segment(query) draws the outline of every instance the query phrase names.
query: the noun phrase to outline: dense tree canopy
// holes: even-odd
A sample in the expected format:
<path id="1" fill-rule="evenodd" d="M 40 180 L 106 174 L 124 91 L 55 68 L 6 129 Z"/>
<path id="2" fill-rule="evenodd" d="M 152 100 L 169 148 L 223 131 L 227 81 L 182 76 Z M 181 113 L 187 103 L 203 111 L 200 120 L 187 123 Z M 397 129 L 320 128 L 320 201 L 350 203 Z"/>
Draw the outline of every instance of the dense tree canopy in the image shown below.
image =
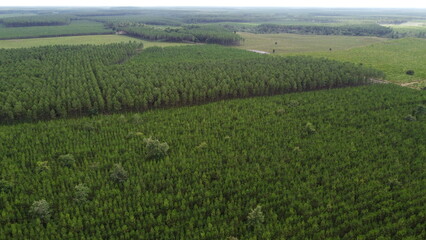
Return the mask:
<path id="1" fill-rule="evenodd" d="M 39 15 L 31 16 L 11 17 L 0 20 L 7 27 L 18 27 L 39 26 L 43 26 L 62 25 L 66 25 L 70 23 L 71 21 L 71 16 L 67 15 L 59 14 L 55 14 L 57 15 Z"/>
<path id="2" fill-rule="evenodd" d="M 118 30 L 126 32 L 128 35 L 144 39 L 155 41 L 185 42 L 205 43 L 227 45 L 237 45 L 243 40 L 241 36 L 223 27 L 219 26 L 191 25 L 185 27 L 173 28 L 158 28 L 150 26 L 141 25 L 137 26 L 114 27 Z"/>
<path id="3" fill-rule="evenodd" d="M 290 92 L 358 85 L 367 83 L 371 77 L 382 78 L 382 73 L 354 64 L 307 57 L 271 57 L 236 49 L 217 46 L 196 46 L 161 48 L 149 48 L 139 53 L 142 47 L 140 44 L 131 43 L 103 46 L 59 46 L 12 50 L 0 50 L 0 76 L 2 80 L 0 87 L 0 121 L 51 119 L 61 117 L 98 114 L 125 111 L 144 110 L 156 107 L 195 104 L 222 99 L 276 94 Z"/>
<path id="4" fill-rule="evenodd" d="M 425 171 L 426 147 L 426 118 L 419 115 L 424 109 L 426 92 L 383 84 L 225 101 L 197 106 L 150 111 L 136 115 L 112 115 L 0 126 L 0 239 L 226 239 L 230 237 L 243 239 L 425 239 L 426 192 Z M 152 137 L 171 146 L 165 157 L 158 159 L 150 159 L 144 139 Z M 75 168 L 69 169 L 55 163 L 60 155 L 71 154 L 75 157 Z M 46 160 L 51 169 L 42 173 L 36 171 L 37 163 Z M 417 121 L 404 121 L 405 115 L 418 113 Z M 316 134 L 306 134 L 307 122 L 315 126 Z M 42 198 L 45 204 L 37 204 Z"/>

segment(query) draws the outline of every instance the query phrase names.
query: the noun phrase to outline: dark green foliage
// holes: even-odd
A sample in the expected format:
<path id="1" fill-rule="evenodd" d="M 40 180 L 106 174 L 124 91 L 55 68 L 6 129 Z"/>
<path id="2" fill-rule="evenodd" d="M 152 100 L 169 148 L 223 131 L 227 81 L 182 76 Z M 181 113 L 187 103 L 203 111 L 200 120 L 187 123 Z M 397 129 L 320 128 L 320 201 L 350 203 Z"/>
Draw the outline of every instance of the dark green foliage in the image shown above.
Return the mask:
<path id="1" fill-rule="evenodd" d="M 265 56 L 242 50 L 210 45 L 161 48 L 148 48 L 135 57 L 130 58 L 141 50 L 141 45 L 134 43 L 102 46 L 60 46 L 13 50 L 0 50 L 0 75 L 2 82 L 0 89 L 0 121 L 7 122 L 18 120 L 33 120 L 63 118 L 71 116 L 92 115 L 95 108 L 96 113 L 106 113 L 147 110 L 152 108 L 196 104 L 225 99 L 284 93 L 318 89 L 360 85 L 368 83 L 370 78 L 383 78 L 383 73 L 362 66 L 323 59 L 317 59 L 309 57 L 279 57 Z"/>
<path id="2" fill-rule="evenodd" d="M 157 41 L 184 42 L 191 42 L 228 45 L 238 45 L 242 39 L 242 37 L 220 26 L 192 25 L 176 28 L 169 28 L 163 29 L 150 26 L 140 25 L 141 26 L 116 27 L 117 30 L 123 31 L 127 33 L 128 35 L 148 40 Z"/>
<path id="3" fill-rule="evenodd" d="M 42 223 L 48 223 L 51 217 L 51 212 L 49 203 L 44 199 L 41 200 L 33 202 L 30 209 L 30 214 L 34 217 L 40 219 Z"/>
<path id="4" fill-rule="evenodd" d="M 262 24 L 253 29 L 257 33 L 292 33 L 301 34 L 324 35 L 338 35 L 361 36 L 371 36 L 386 37 L 391 35 L 393 31 L 390 27 L 384 27 L 378 24 L 347 25 L 338 26 L 316 25 L 290 25 L 268 24 Z"/>
<path id="5" fill-rule="evenodd" d="M 408 115 L 404 118 L 406 121 L 415 121 L 418 119 L 416 117 L 410 114 Z"/>
<path id="6" fill-rule="evenodd" d="M 128 174 L 126 170 L 123 168 L 121 164 L 114 164 L 110 172 L 110 179 L 115 182 L 120 184 L 125 182 L 128 178 Z"/>
<path id="7" fill-rule="evenodd" d="M 58 157 L 58 161 L 60 164 L 61 165 L 67 167 L 73 167 L 75 164 L 75 159 L 73 155 L 71 154 L 67 154 L 65 155 L 61 155 Z"/>
<path id="8" fill-rule="evenodd" d="M 412 70 L 407 70 L 406 73 L 408 75 L 414 75 L 414 71 Z"/>
<path id="9" fill-rule="evenodd" d="M 414 111 L 414 113 L 413 111 L 414 115 L 418 116 L 425 115 L 426 113 L 426 106 L 424 105 L 418 105 Z"/>
<path id="10" fill-rule="evenodd" d="M 47 26 L 62 25 L 66 25 L 70 23 L 70 16 L 57 14 L 55 15 L 44 15 L 30 16 L 14 17 L 6 18 L 2 20 L 3 24 L 7 27 L 18 27 L 39 26 Z"/>
<path id="11" fill-rule="evenodd" d="M 13 186 L 14 185 L 10 182 L 4 179 L 0 179 L 0 192 L 10 192 L 12 190 Z"/>
<path id="12" fill-rule="evenodd" d="M 75 186 L 74 199 L 77 203 L 85 203 L 87 200 L 88 202 L 88 198 L 90 191 L 90 189 L 84 184 L 79 184 Z"/>
<path id="13" fill-rule="evenodd" d="M 145 145 L 146 143 L 145 149 L 146 147 L 146 155 L 147 159 L 160 159 L 166 156 L 169 149 L 169 145 L 165 142 L 160 142 L 159 140 L 151 138 L 148 138 L 144 139 Z"/>
<path id="14" fill-rule="evenodd" d="M 426 118 L 407 123 L 403 117 L 411 113 L 426 99 L 426 92 L 409 89 L 389 84 L 372 85 L 224 101 L 197 106 L 148 111 L 139 114 L 143 124 L 134 124 L 131 120 L 134 113 L 125 114 L 126 123 L 120 119 L 120 114 L 0 126 L 0 178 L 15 183 L 11 193 L 0 193 L 0 239 L 225 239 L 231 236 L 242 239 L 356 239 L 361 235 L 366 239 L 426 239 L 425 231 L 426 173 L 425 169 L 426 149 Z M 159 161 L 146 161 L 143 137 L 125 138 L 131 132 L 154 136 L 171 146 L 167 157 Z M 72 153 L 79 162 L 75 169 L 60 168 L 51 163 L 51 170 L 41 174 L 34 173 L 35 162 L 56 159 L 62 153 Z M 46 227 L 36 223 L 28 212 L 32 202 L 43 198 L 48 199 L 53 213 Z M 117 187 L 110 178 L 111 167 L 119 161 L 128 173 L 128 179 Z M 75 186 L 84 182 L 91 190 L 88 201 L 80 205 L 74 201 Z M 253 227 L 248 224 L 248 215 L 257 205 L 261 205 L 265 220 L 259 227 Z M 306 137 L 305 126 L 307 122 L 313 123 L 318 133 Z M 80 128 L 85 124 L 96 126 L 96 131 Z M 277 109 L 284 109 L 286 113 L 281 115 L 276 114 Z M 204 148 L 195 149 L 204 142 L 208 143 Z"/>
<path id="15" fill-rule="evenodd" d="M 113 29 L 108 29 L 104 27 L 102 23 L 84 20 L 73 20 L 70 24 L 64 25 L 35 26 L 15 27 L 6 27 L 0 23 L 0 39 L 16 39 L 25 38 L 48 37 L 68 36 L 83 35 L 110 34 L 114 33 Z M 41 44 L 42 41 L 43 43 L 43 39 L 39 39 Z"/>

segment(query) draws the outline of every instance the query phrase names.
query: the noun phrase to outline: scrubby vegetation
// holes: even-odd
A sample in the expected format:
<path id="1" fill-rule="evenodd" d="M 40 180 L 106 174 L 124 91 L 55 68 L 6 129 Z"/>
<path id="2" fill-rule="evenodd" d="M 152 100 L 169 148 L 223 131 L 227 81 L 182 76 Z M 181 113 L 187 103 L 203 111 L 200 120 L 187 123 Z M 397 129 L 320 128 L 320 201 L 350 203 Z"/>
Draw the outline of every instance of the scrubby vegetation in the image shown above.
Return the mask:
<path id="1" fill-rule="evenodd" d="M 230 100 L 198 106 L 152 111 L 140 114 L 102 116 L 6 126 L 0 126 L 0 148 L 1 210 L 0 239 L 77 239 L 86 238 L 109 239 L 225 239 L 232 237 L 239 239 L 324 239 L 328 238 L 355 239 L 425 239 L 426 187 L 425 177 L 426 139 L 426 118 L 419 116 L 417 121 L 405 121 L 404 116 L 424 111 L 426 92 L 382 84 L 239 100 Z M 169 145 L 166 157 L 150 160 L 144 139 L 151 137 Z M 72 154 L 75 159 L 75 169 L 66 168 L 54 163 L 59 155 Z M 42 173 L 35 171 L 38 161 L 48 161 L 50 169 Z M 307 134 L 310 125 L 315 127 L 315 134 Z"/>

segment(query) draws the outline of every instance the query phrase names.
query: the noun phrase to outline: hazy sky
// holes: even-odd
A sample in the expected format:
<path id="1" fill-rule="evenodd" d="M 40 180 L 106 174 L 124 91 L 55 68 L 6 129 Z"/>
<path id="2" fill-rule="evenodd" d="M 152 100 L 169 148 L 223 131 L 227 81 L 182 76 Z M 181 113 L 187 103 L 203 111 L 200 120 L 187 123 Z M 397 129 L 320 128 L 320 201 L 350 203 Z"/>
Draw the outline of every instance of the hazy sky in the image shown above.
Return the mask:
<path id="1" fill-rule="evenodd" d="M 294 1 L 278 0 L 238 0 L 234 1 L 226 0 L 204 1 L 200 0 L 155 0 L 151 1 L 135 0 L 0 0 L 0 6 L 271 6 L 294 7 L 363 7 L 386 8 L 426 8 L 426 0 L 342 0 L 298 0 Z"/>

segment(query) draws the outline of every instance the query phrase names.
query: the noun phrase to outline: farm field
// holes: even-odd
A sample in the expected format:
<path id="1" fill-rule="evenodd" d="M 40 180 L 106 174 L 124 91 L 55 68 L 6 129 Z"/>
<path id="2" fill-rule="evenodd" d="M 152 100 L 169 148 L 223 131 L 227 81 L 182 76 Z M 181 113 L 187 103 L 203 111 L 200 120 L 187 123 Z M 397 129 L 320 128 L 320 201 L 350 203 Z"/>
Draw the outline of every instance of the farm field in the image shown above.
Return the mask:
<path id="1" fill-rule="evenodd" d="M 20 27 L 12 27 L 8 28 L 0 24 L 0 39 L 28 38 L 40 37 L 47 36 L 54 36 L 75 35 L 102 34 L 113 33 L 112 29 L 106 29 L 102 23 L 95 22 L 91 21 L 85 21 L 81 20 L 79 21 L 72 21 L 69 25 L 59 26 L 42 26 Z"/>
<path id="2" fill-rule="evenodd" d="M 420 82 L 419 87 L 426 79 L 426 68 L 424 64 L 426 61 L 426 39 L 410 38 L 402 39 L 388 41 L 363 47 L 355 48 L 343 51 L 331 51 L 303 53 L 304 54 L 317 57 L 323 57 L 343 61 L 347 61 L 359 64 L 360 63 L 383 71 L 386 75 L 386 80 L 397 83 Z M 407 75 L 405 71 L 412 70 L 414 71 L 414 75 Z"/>
<path id="3" fill-rule="evenodd" d="M 288 34 L 259 34 L 238 32 L 245 40 L 241 42 L 241 45 L 236 48 L 251 50 L 258 50 L 272 53 L 274 48 L 276 54 L 298 53 L 303 52 L 328 51 L 331 47 L 333 51 L 342 50 L 346 50 L 351 48 L 370 45 L 374 43 L 388 41 L 384 38 L 372 37 L 336 36 L 324 35 L 310 35 Z"/>
<path id="4" fill-rule="evenodd" d="M 42 38 L 20 39 L 0 40 L 0 48 L 8 49 L 11 48 L 21 48 L 34 47 L 54 45 L 68 45 L 91 44 L 98 45 L 125 42 L 134 41 L 143 43 L 145 48 L 156 46 L 161 47 L 175 46 L 188 45 L 183 43 L 162 42 L 154 41 L 148 41 L 130 37 L 122 35 L 86 35 L 84 36 L 72 36 L 64 37 Z"/>
<path id="5" fill-rule="evenodd" d="M 104 238 L 123 239 L 173 239 L 225 239 L 232 236 L 241 239 L 321 239 L 332 238 L 353 239 L 357 237 L 365 239 L 425 239 L 426 164 L 426 132 L 425 91 L 418 91 L 393 85 L 374 85 L 237 100 L 230 100 L 198 106 L 150 111 L 144 113 L 49 121 L 0 127 L 1 212 L 0 239 L 59 239 Z M 44 199 L 50 206 L 50 215 L 44 219 L 32 218 L 28 210 L 33 202 Z M 154 140 L 164 152 L 151 149 Z M 406 116 L 412 114 L 418 121 L 406 121 Z M 258 205 L 257 217 L 248 217 Z"/>

